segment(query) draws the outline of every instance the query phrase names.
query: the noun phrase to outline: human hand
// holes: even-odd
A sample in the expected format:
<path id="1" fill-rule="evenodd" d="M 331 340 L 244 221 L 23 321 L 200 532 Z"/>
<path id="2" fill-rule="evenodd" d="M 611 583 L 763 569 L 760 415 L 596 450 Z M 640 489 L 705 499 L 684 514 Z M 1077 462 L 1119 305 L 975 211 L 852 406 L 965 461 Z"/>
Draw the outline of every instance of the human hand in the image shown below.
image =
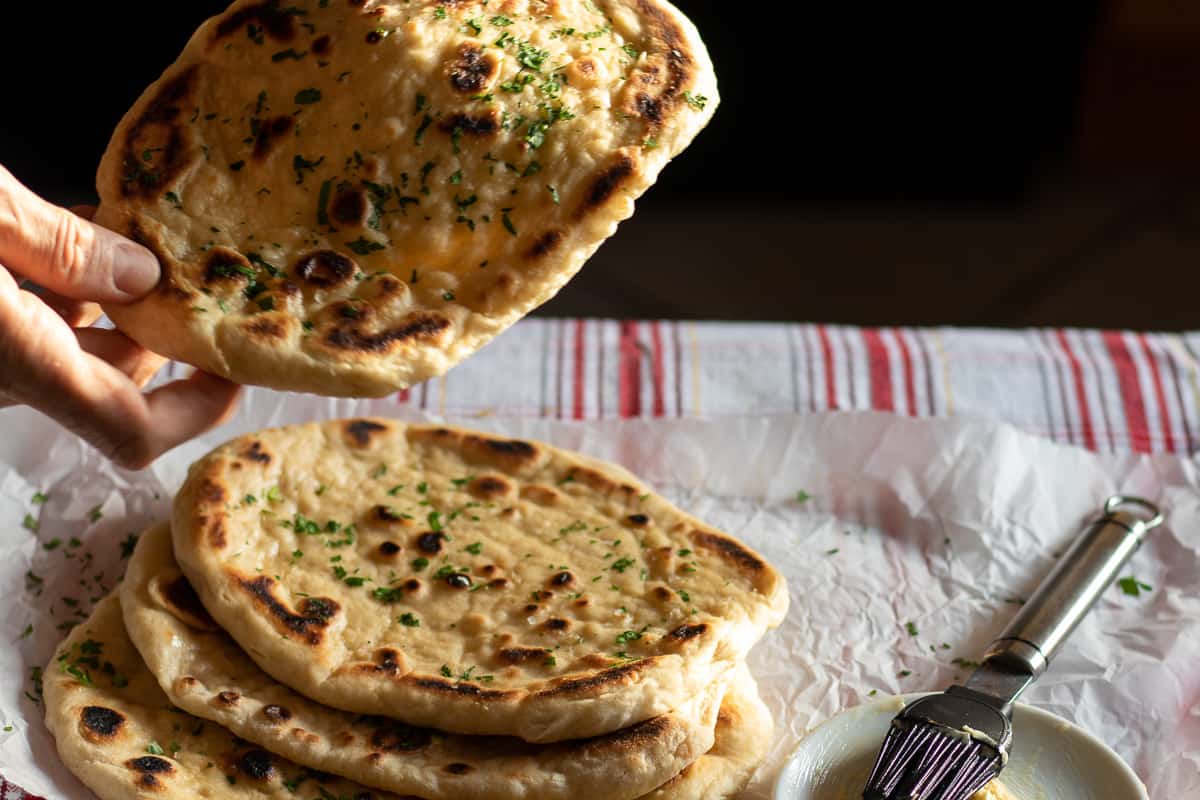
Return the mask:
<path id="1" fill-rule="evenodd" d="M 235 408 L 239 386 L 201 371 L 143 394 L 141 389 L 166 361 L 116 331 L 90 327 L 102 313 L 97 303 L 130 303 L 155 287 L 161 271 L 156 258 L 145 248 L 88 221 L 94 209 L 80 208 L 75 214 L 40 199 L 0 165 L 0 405 L 28 404 L 84 438 L 121 466 L 142 469 L 162 453 L 226 420 Z M 21 288 L 16 275 L 47 289 L 37 294 Z"/>

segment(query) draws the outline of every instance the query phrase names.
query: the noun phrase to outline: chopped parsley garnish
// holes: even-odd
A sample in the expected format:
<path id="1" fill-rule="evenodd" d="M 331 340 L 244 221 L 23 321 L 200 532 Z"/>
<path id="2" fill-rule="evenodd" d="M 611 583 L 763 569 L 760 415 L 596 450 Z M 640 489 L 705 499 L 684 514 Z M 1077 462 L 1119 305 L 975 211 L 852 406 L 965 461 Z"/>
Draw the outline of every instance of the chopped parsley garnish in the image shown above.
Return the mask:
<path id="1" fill-rule="evenodd" d="M 420 627 L 420 620 L 410 612 L 406 612 L 397 619 L 403 625 L 407 627 Z"/>
<path id="2" fill-rule="evenodd" d="M 518 46 L 517 60 L 522 66 L 535 71 L 539 71 L 549 56 L 549 51 L 540 49 L 528 42 L 521 42 Z"/>
<path id="3" fill-rule="evenodd" d="M 414 114 L 422 112 L 427 107 L 427 99 L 425 95 L 418 93 L 415 100 L 415 109 Z"/>
<path id="4" fill-rule="evenodd" d="M 21 526 L 32 532 L 36 533 L 39 528 L 39 522 L 30 514 L 26 513 Z"/>
<path id="5" fill-rule="evenodd" d="M 411 566 L 413 570 L 419 572 L 425 569 L 429 564 L 429 560 L 424 557 L 419 557 L 411 561 Z"/>
<path id="6" fill-rule="evenodd" d="M 361 236 L 357 240 L 347 243 L 346 246 L 358 255 L 365 255 L 385 249 L 384 245 L 377 242 L 371 241 Z"/>
<path id="7" fill-rule="evenodd" d="M 52 551 L 58 548 L 62 543 L 62 539 L 55 537 L 50 540 L 43 543 L 43 548 L 47 551 Z"/>
<path id="8" fill-rule="evenodd" d="M 445 7 L 439 5 L 434 11 L 434 15 L 435 19 L 443 20 L 447 18 L 447 12 Z"/>
<path id="9" fill-rule="evenodd" d="M 629 58 L 636 61 L 639 55 L 639 51 L 630 44 L 627 43 L 621 48 Z"/>
<path id="10" fill-rule="evenodd" d="M 378 600 L 385 603 L 392 603 L 402 599 L 402 590 L 398 588 L 378 587 L 373 592 L 373 596 Z"/>
<path id="11" fill-rule="evenodd" d="M 165 194 L 165 198 L 176 208 L 182 208 L 182 203 L 176 192 L 170 191 Z"/>
<path id="12" fill-rule="evenodd" d="M 802 505 L 806 503 L 811 499 L 811 495 L 803 490 L 799 490 L 795 496 L 795 500 L 797 503 Z"/>
<path id="13" fill-rule="evenodd" d="M 482 542 L 475 542 L 468 545 L 463 549 L 471 554 L 476 555 L 481 555 L 483 545 Z"/>
<path id="14" fill-rule="evenodd" d="M 1137 597 L 1144 591 L 1148 592 L 1152 590 L 1151 586 L 1141 582 L 1132 576 L 1119 579 L 1118 584 L 1124 594 Z"/>
<path id="15" fill-rule="evenodd" d="M 468 19 L 463 26 L 463 32 L 467 33 L 469 30 L 471 35 L 477 36 L 482 33 L 482 26 L 478 19 Z"/>
<path id="16" fill-rule="evenodd" d="M 617 636 L 615 640 L 618 645 L 623 645 L 633 641 L 640 640 L 648 626 L 637 631 L 631 630 L 624 631 Z"/>
<path id="17" fill-rule="evenodd" d="M 559 194 L 557 190 L 554 186 L 548 185 L 546 187 L 552 199 L 555 204 L 560 204 L 560 199 Z"/>
<path id="18" fill-rule="evenodd" d="M 918 629 L 912 621 L 905 622 L 905 628 L 907 632 L 910 636 L 914 637 L 918 636 Z"/>
<path id="19" fill-rule="evenodd" d="M 897 673 L 899 677 L 907 677 L 912 674 L 911 670 L 902 670 Z"/>
<path id="20" fill-rule="evenodd" d="M 381 477 L 387 473 L 387 465 L 382 463 L 374 469 L 371 474 L 371 478 L 377 478 Z"/>
<path id="21" fill-rule="evenodd" d="M 520 93 L 524 88 L 535 80 L 534 75 L 527 73 L 523 73 L 516 76 L 513 80 L 505 82 L 499 84 L 499 88 L 503 91 L 509 93 Z"/>
<path id="22" fill-rule="evenodd" d="M 453 292 L 447 290 L 447 291 L 443 292 L 442 296 L 444 301 L 451 302 L 455 300 L 455 296 Z"/>
<path id="23" fill-rule="evenodd" d="M 690 602 L 690 594 L 684 590 L 677 590 L 678 596 L 685 602 Z"/>
<path id="24" fill-rule="evenodd" d="M 333 184 L 333 180 L 327 180 L 322 183 L 319 191 L 317 219 L 319 225 L 329 227 L 330 223 L 327 212 L 327 208 Z"/>
<path id="25" fill-rule="evenodd" d="M 155 755 L 164 755 L 165 751 L 156 741 L 152 740 L 145 748 L 146 752 Z"/>
<path id="26" fill-rule="evenodd" d="M 428 114 L 425 114 L 415 134 L 415 144 L 420 145 L 428 128 L 433 123 L 433 117 Z"/>
<path id="27" fill-rule="evenodd" d="M 423 481 L 417 485 L 417 489 L 418 493 L 423 494 L 427 493 L 428 489 L 428 483 Z M 415 279 L 412 281 L 415 283 Z"/>
<path id="28" fill-rule="evenodd" d="M 298 104 L 312 104 L 318 102 L 322 99 L 322 94 L 317 88 L 307 88 L 302 90 L 295 95 L 294 102 Z"/>
<path id="29" fill-rule="evenodd" d="M 529 177 L 536 174 L 541 171 L 542 167 L 538 161 L 532 160 L 522 172 L 520 177 Z"/>
<path id="30" fill-rule="evenodd" d="M 506 27 L 512 24 L 513 20 L 503 15 L 495 15 L 489 19 L 490 24 L 499 27 Z"/>
<path id="31" fill-rule="evenodd" d="M 271 56 L 271 60 L 277 63 L 288 59 L 299 60 L 303 58 L 309 51 L 298 52 L 291 48 L 286 49 L 288 50 L 278 51 Z"/>
<path id="32" fill-rule="evenodd" d="M 439 511 L 430 511 L 427 517 L 428 522 L 430 527 L 433 532 L 438 532 L 442 531 L 443 527 Z"/>
<path id="33" fill-rule="evenodd" d="M 628 568 L 636 563 L 633 559 L 624 557 L 614 562 L 611 566 L 612 569 L 620 573 L 622 573 Z"/>
<path id="34" fill-rule="evenodd" d="M 47 495 L 39 491 L 32 496 L 31 502 L 35 505 L 41 505 L 46 503 L 49 498 Z"/>
<path id="35" fill-rule="evenodd" d="M 453 184 L 461 184 L 462 180 L 462 175 L 461 170 L 456 170 L 448 179 L 448 183 Z"/>
<path id="36" fill-rule="evenodd" d="M 88 515 L 90 522 L 95 523 L 102 519 L 103 515 L 100 504 L 89 510 Z"/>
<path id="37" fill-rule="evenodd" d="M 543 666 L 551 667 L 557 664 L 555 656 L 551 655 L 547 655 L 547 656 L 543 662 Z"/>
<path id="38" fill-rule="evenodd" d="M 296 184 L 303 184 L 304 175 L 304 171 L 315 172 L 315 168 L 325 161 L 324 155 L 314 161 L 311 161 L 298 154 L 293 158 L 293 168 L 296 173 Z"/>
<path id="39" fill-rule="evenodd" d="M 685 91 L 684 96 L 689 105 L 695 109 L 700 111 L 704 110 L 708 101 L 707 97 L 701 94 L 694 94 L 689 91 Z"/>
<path id="40" fill-rule="evenodd" d="M 510 218 L 508 213 L 509 209 L 503 209 L 502 214 L 501 221 L 506 230 L 514 237 L 518 235 L 518 232 Z"/>

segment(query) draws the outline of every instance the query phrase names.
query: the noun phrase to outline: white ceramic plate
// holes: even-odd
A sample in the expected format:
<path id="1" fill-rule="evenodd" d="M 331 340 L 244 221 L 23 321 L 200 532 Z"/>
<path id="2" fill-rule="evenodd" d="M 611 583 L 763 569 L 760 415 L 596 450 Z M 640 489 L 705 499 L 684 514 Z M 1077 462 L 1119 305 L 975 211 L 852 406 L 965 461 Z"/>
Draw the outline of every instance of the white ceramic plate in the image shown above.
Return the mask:
<path id="1" fill-rule="evenodd" d="M 1146 790 L 1132 770 L 1111 750 L 1078 726 L 1037 708 L 1019 704 L 1014 713 L 1014 742 L 1009 763 L 1000 778 L 1020 800 L 1147 800 Z M 774 800 L 861 800 L 861 793 L 893 716 L 918 694 L 881 699 L 841 712 L 809 733 L 800 743 L 782 771 L 775 790 Z"/>

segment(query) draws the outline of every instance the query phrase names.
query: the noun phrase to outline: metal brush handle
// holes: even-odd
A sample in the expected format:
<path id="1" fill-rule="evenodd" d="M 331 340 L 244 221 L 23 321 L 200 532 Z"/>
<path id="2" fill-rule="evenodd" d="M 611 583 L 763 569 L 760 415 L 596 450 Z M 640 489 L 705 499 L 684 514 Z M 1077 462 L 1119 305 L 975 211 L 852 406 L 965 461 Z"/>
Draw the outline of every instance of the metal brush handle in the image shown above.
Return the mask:
<path id="1" fill-rule="evenodd" d="M 1007 670 L 1026 673 L 1034 680 L 1042 674 L 1059 648 L 1143 541 L 1145 534 L 1162 523 L 1164 516 L 1154 503 L 1138 497 L 1115 495 L 1106 500 L 1103 516 L 1086 528 L 998 638 L 989 645 L 984 661 Z"/>

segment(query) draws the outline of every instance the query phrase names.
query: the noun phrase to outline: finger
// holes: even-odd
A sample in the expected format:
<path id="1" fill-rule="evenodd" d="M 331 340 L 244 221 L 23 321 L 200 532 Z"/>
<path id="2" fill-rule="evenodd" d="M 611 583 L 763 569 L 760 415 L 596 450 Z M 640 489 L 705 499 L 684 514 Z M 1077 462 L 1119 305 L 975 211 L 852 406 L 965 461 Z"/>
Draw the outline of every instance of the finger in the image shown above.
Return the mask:
<path id="1" fill-rule="evenodd" d="M 235 406 L 240 386 L 202 373 L 166 385 L 145 396 L 121 370 L 80 348 L 74 334 L 34 295 L 18 290 L 12 279 L 0 274 L 0 342 L 0 380 L 7 398 L 34 406 L 98 448 L 117 463 L 130 468 L 142 468 L 164 452 L 228 418 Z"/>
<path id="2" fill-rule="evenodd" d="M 69 327 L 82 328 L 92 325 L 102 314 L 102 308 L 95 303 L 67 298 L 47 289 L 39 289 L 36 293 L 44 302 L 62 318 Z"/>
<path id="3" fill-rule="evenodd" d="M 0 261 L 26 277 L 66 297 L 101 302 L 131 302 L 150 290 L 159 279 L 160 270 L 157 260 L 146 248 L 43 200 L 18 182 L 8 171 L 0 167 Z"/>
<path id="4" fill-rule="evenodd" d="M 144 386 L 168 360 L 163 357 L 147 350 L 118 331 L 95 328 L 76 329 L 75 334 L 81 348 L 85 351 L 108 363 L 128 376 L 139 388 Z"/>

